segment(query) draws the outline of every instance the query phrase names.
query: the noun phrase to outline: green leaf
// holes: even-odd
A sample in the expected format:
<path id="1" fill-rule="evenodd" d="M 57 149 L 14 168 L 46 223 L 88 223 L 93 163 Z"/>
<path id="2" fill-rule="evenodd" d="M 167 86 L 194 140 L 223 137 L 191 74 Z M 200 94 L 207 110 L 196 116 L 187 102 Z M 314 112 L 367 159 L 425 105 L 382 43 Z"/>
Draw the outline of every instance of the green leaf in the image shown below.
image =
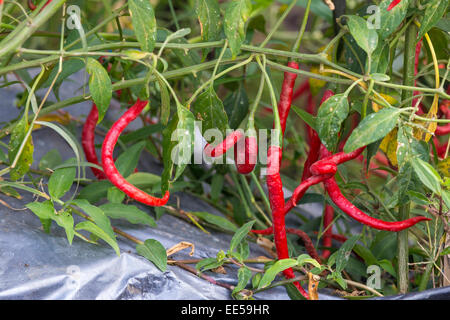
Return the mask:
<path id="1" fill-rule="evenodd" d="M 58 199 L 62 197 L 66 193 L 69 191 L 75 179 L 76 175 L 76 168 L 63 168 L 55 170 L 50 177 L 48 184 L 49 193 L 53 198 Z"/>
<path id="2" fill-rule="evenodd" d="M 161 132 L 164 128 L 164 126 L 160 123 L 152 125 L 147 125 L 132 132 L 121 135 L 119 139 L 121 141 L 125 144 L 141 140 L 147 138 L 153 134 L 156 133 Z"/>
<path id="3" fill-rule="evenodd" d="M 207 222 L 217 226 L 223 229 L 235 232 L 237 228 L 234 224 L 225 218 L 220 216 L 215 215 L 207 212 L 189 212 L 192 214 Z"/>
<path id="4" fill-rule="evenodd" d="M 20 156 L 14 168 L 11 169 L 10 174 L 11 181 L 15 181 L 19 179 L 28 172 L 31 165 L 33 161 L 33 155 L 34 147 L 31 135 L 28 137 Z M 19 122 L 15 126 L 11 132 L 9 144 L 8 149 L 8 157 L 11 164 L 12 164 L 16 157 L 24 140 L 29 129 L 28 121 L 26 116 L 23 116 Z"/>
<path id="5" fill-rule="evenodd" d="M 195 121 L 194 116 L 191 111 L 183 106 L 179 106 L 177 112 L 178 116 L 177 131 L 176 129 L 175 141 L 178 142 L 175 148 L 176 150 L 175 163 L 177 166 L 175 174 L 174 181 L 181 175 L 186 167 L 190 162 L 191 156 L 193 152 L 194 146 L 194 131 Z"/>
<path id="6" fill-rule="evenodd" d="M 243 85 L 239 85 L 239 88 L 227 96 L 223 102 L 224 108 L 228 118 L 228 123 L 230 128 L 234 130 L 238 128 L 241 123 L 247 115 L 249 108 L 249 102 L 247 94 L 245 89 Z"/>
<path id="7" fill-rule="evenodd" d="M 135 169 L 139 161 L 141 153 L 145 146 L 145 141 L 140 141 L 142 142 L 137 143 L 131 147 L 125 150 L 117 159 L 115 163 L 117 169 L 124 177 L 128 177 Z"/>
<path id="8" fill-rule="evenodd" d="M 142 50 L 146 52 L 152 52 L 155 46 L 156 38 L 156 33 L 157 29 L 155 16 L 153 8 L 150 1 L 144 0 L 128 0 L 128 6 L 129 8 L 133 26 L 136 36 Z"/>
<path id="9" fill-rule="evenodd" d="M 252 276 L 252 274 L 251 270 L 244 266 L 238 270 L 238 283 L 233 290 L 232 293 L 233 294 L 237 293 L 245 288 Z"/>
<path id="10" fill-rule="evenodd" d="M 149 240 L 145 240 L 144 244 L 138 244 L 136 247 L 137 253 L 141 255 L 153 263 L 154 263 L 157 268 L 164 272 L 167 268 L 167 256 L 166 251 L 164 247 L 161 243 L 156 240 L 152 239 L 147 239 Z"/>
<path id="11" fill-rule="evenodd" d="M 314 130 L 317 131 L 317 122 L 315 117 L 309 113 L 298 107 L 294 105 L 291 105 L 291 109 L 308 125 Z"/>
<path id="12" fill-rule="evenodd" d="M 421 26 L 418 32 L 417 39 L 421 39 L 425 33 L 429 31 L 432 27 L 436 25 L 438 21 L 442 18 L 445 13 L 447 9 L 448 4 L 448 0 L 432 0 L 425 3 L 426 7 L 425 11 L 421 20 L 420 21 Z"/>
<path id="13" fill-rule="evenodd" d="M 441 256 L 450 255 L 450 247 L 446 247 L 440 254 Z"/>
<path id="14" fill-rule="evenodd" d="M 48 220 L 46 219 L 51 219 L 54 213 L 54 208 L 51 202 L 50 201 L 47 201 L 43 202 L 32 202 L 27 204 L 26 207 L 29 209 L 37 216 L 41 219 Z"/>
<path id="15" fill-rule="evenodd" d="M 133 205 L 127 205 L 119 203 L 107 203 L 100 206 L 100 209 L 109 217 L 113 219 L 124 219 L 134 224 L 144 224 L 148 225 L 152 227 L 157 227 L 156 223 L 153 218 L 143 211 Z"/>
<path id="16" fill-rule="evenodd" d="M 231 241 L 229 251 L 232 252 L 237 248 L 240 243 L 244 240 L 246 236 L 250 231 L 252 227 L 255 222 L 255 220 L 248 222 L 239 228 L 235 233 Z"/>
<path id="17" fill-rule="evenodd" d="M 366 265 L 370 266 L 371 265 L 377 264 L 377 260 L 376 258 L 369 249 L 364 246 L 356 243 L 353 249 L 357 255 L 361 257 L 364 261 Z"/>
<path id="18" fill-rule="evenodd" d="M 416 158 L 412 160 L 412 165 L 415 172 L 423 184 L 431 190 L 437 195 L 441 195 L 441 179 L 437 171 L 428 163 L 420 159 Z"/>
<path id="19" fill-rule="evenodd" d="M 316 262 L 318 261 L 312 258 L 307 254 L 301 254 L 297 259 L 297 264 L 298 266 L 302 266 L 306 264 L 307 263 L 311 264 L 316 267 L 320 269 L 321 267 L 320 263 Z"/>
<path id="20" fill-rule="evenodd" d="M 394 108 L 383 108 L 378 112 L 369 114 L 368 116 L 364 118 L 354 130 L 348 139 L 344 147 L 344 152 L 348 153 L 374 142 L 384 137 L 396 126 L 401 110 Z"/>
<path id="21" fill-rule="evenodd" d="M 366 20 L 358 16 L 354 15 L 347 16 L 348 19 L 347 24 L 349 28 L 351 34 L 354 38 L 359 46 L 370 56 L 375 50 L 377 46 L 378 42 L 378 36 L 377 32 L 373 29 L 368 29 L 368 24 Z"/>
<path id="22" fill-rule="evenodd" d="M 171 138 L 176 135 L 176 131 L 178 123 L 178 114 L 175 114 L 166 127 L 163 131 L 163 138 L 162 142 L 163 150 L 163 160 L 164 168 L 161 177 L 161 188 L 162 192 L 169 190 L 169 182 L 171 179 L 174 166 L 172 155 L 173 151 L 177 144 L 176 140 Z"/>
<path id="23" fill-rule="evenodd" d="M 213 269 L 217 268 L 223 265 L 224 261 L 225 260 L 219 260 L 216 258 L 207 258 L 203 259 L 196 264 L 196 269 L 202 272 Z"/>
<path id="24" fill-rule="evenodd" d="M 221 174 L 220 174 L 217 173 L 212 176 L 211 187 L 210 196 L 212 201 L 218 201 L 222 192 L 224 183 L 224 176 Z"/>
<path id="25" fill-rule="evenodd" d="M 210 87 L 198 96 L 193 105 L 194 110 L 196 119 L 202 121 L 202 134 L 211 129 L 218 129 L 224 135 L 228 125 L 228 118 L 226 113 L 222 102 L 212 87 Z"/>
<path id="26" fill-rule="evenodd" d="M 385 39 L 395 31 L 405 18 L 407 13 L 410 1 L 408 0 L 403 0 L 398 4 L 391 10 L 387 12 L 387 9 L 392 0 L 383 0 L 379 5 L 380 21 L 380 25 L 377 29 L 378 34 L 381 39 Z"/>
<path id="27" fill-rule="evenodd" d="M 83 199 L 77 199 L 72 201 L 73 204 L 80 208 L 92 218 L 97 226 L 103 230 L 111 239 L 115 239 L 115 235 L 113 230 L 109 219 L 101 209 L 97 207 L 90 204 L 87 200 Z"/>
<path id="28" fill-rule="evenodd" d="M 397 274 L 395 269 L 392 264 L 392 262 L 386 259 L 384 259 L 377 262 L 377 264 L 387 272 L 395 278 L 397 278 Z"/>
<path id="29" fill-rule="evenodd" d="M 107 189 L 107 200 L 112 203 L 116 203 L 117 204 L 122 203 L 126 196 L 126 194 L 122 191 L 117 188 L 118 187 L 113 186 Z"/>
<path id="30" fill-rule="evenodd" d="M 76 231 L 80 230 L 84 230 L 89 232 L 93 234 L 107 243 L 113 248 L 118 256 L 120 256 L 120 250 L 117 243 L 116 239 L 112 237 L 98 226 L 90 221 L 85 221 L 78 223 L 75 228 Z"/>
<path id="31" fill-rule="evenodd" d="M 373 80 L 383 82 L 390 81 L 390 77 L 388 75 L 380 73 L 372 73 L 370 76 Z"/>
<path id="32" fill-rule="evenodd" d="M 382 74 L 386 73 L 389 63 L 390 53 L 389 42 L 383 42 L 381 43 L 380 43 L 372 54 L 371 67 L 370 73 L 382 73 Z M 366 64 L 366 71 L 368 66 Z"/>
<path id="33" fill-rule="evenodd" d="M 221 23 L 220 10 L 219 5 L 217 0 L 195 0 L 195 12 L 199 21 L 201 33 L 201 37 L 203 41 L 212 41 L 217 40 L 220 34 L 221 28 Z"/>
<path id="34" fill-rule="evenodd" d="M 321 140 L 328 150 L 333 151 L 336 149 L 338 138 L 338 134 L 340 130 L 342 122 L 346 119 L 349 112 L 349 107 L 347 95 L 343 94 L 337 94 L 325 101 L 320 107 L 316 118 L 317 132 Z"/>
<path id="35" fill-rule="evenodd" d="M 350 237 L 341 247 L 338 251 L 336 258 L 336 267 L 335 271 L 338 273 L 342 272 L 345 268 L 349 260 L 353 248 L 360 237 L 360 235 L 357 235 Z"/>
<path id="36" fill-rule="evenodd" d="M 288 258 L 290 259 L 283 259 L 276 262 L 269 268 L 267 269 L 258 285 L 258 289 L 260 289 L 266 287 L 272 283 L 278 273 L 297 265 L 297 260 Z"/>
<path id="37" fill-rule="evenodd" d="M 157 77 L 157 79 L 160 91 L 161 101 L 161 108 L 160 115 L 161 123 L 165 125 L 168 123 L 170 115 L 170 97 L 168 89 L 164 81 L 159 77 Z"/>
<path id="38" fill-rule="evenodd" d="M 109 181 L 106 180 L 94 182 L 81 189 L 81 190 L 77 197 L 79 199 L 85 199 L 90 203 L 95 203 L 102 199 L 103 198 L 107 197 L 107 193 L 109 188 L 113 186 Z"/>
<path id="39" fill-rule="evenodd" d="M 151 188 L 161 182 L 161 177 L 157 175 L 151 173 L 145 172 L 135 172 L 137 173 L 133 173 L 127 177 L 127 181 L 132 184 L 141 189 L 144 189 Z"/>
<path id="40" fill-rule="evenodd" d="M 41 170 L 54 169 L 54 168 L 62 163 L 62 158 L 58 150 L 56 149 L 52 149 L 43 156 L 40 160 L 39 165 L 39 169 Z"/>
<path id="41" fill-rule="evenodd" d="M 66 233 L 67 238 L 70 245 L 71 245 L 74 237 L 75 232 L 74 227 L 74 220 L 72 214 L 68 211 L 64 211 L 62 212 L 57 213 L 59 214 L 55 214 L 52 218 L 59 226 L 64 228 Z"/>
<path id="42" fill-rule="evenodd" d="M 225 12 L 224 21 L 224 28 L 225 34 L 228 39 L 233 58 L 235 58 L 239 52 L 242 44 L 245 39 L 245 23 L 248 19 L 250 15 L 251 9 L 251 2 L 248 0 L 232 0 L 228 5 Z"/>
<path id="43" fill-rule="evenodd" d="M 89 85 L 89 89 L 93 100 L 97 107 L 98 111 L 98 123 L 100 123 L 104 117 L 109 107 L 112 96 L 112 85 L 108 73 L 98 61 L 92 58 L 88 58 L 87 61 L 86 71 L 90 74 Z"/>

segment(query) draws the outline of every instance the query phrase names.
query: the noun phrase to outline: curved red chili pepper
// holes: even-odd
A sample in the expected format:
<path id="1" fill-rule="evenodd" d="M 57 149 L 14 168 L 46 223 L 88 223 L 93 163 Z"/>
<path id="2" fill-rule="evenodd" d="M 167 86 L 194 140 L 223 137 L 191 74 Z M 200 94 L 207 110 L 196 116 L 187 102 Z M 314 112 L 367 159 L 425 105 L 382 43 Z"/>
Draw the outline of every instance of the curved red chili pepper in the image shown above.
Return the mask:
<path id="1" fill-rule="evenodd" d="M 354 219 L 362 223 L 371 227 L 379 230 L 392 231 L 397 232 L 408 228 L 422 221 L 427 221 L 432 220 L 426 217 L 420 216 L 414 217 L 406 220 L 400 221 L 390 222 L 377 219 L 367 215 L 359 209 L 343 196 L 336 182 L 334 177 L 329 179 L 324 182 L 326 190 L 329 195 L 331 199 L 341 210 Z"/>
<path id="2" fill-rule="evenodd" d="M 240 174 L 247 174 L 251 173 L 254 169 L 256 164 L 257 158 L 258 149 L 257 140 L 256 136 L 246 136 L 243 143 L 238 142 L 234 149 L 234 153 L 235 163 L 237 170 Z"/>
<path id="3" fill-rule="evenodd" d="M 33 0 L 28 0 L 28 5 L 29 9 L 33 11 L 35 10 L 37 6 L 33 3 Z M 52 2 L 52 0 L 48 0 L 44 6 L 43 6 L 41 10 L 47 6 L 48 4 Z"/>
<path id="4" fill-rule="evenodd" d="M 98 160 L 95 148 L 95 142 L 94 144 L 95 136 L 95 128 L 97 124 L 98 118 L 98 110 L 94 102 L 91 109 L 91 110 L 86 120 L 82 130 L 82 145 L 87 161 L 94 164 L 101 166 Z M 107 178 L 104 172 L 96 168 L 91 167 L 93 174 L 99 179 L 105 179 Z"/>
<path id="5" fill-rule="evenodd" d="M 243 130 L 235 130 L 230 134 L 220 143 L 215 147 L 213 147 L 209 144 L 206 145 L 204 149 L 205 154 L 210 157 L 218 157 L 224 154 L 240 140 L 244 135 Z"/>
<path id="6" fill-rule="evenodd" d="M 128 110 L 116 121 L 108 132 L 105 138 L 102 149 L 102 158 L 103 170 L 108 178 L 117 188 L 121 190 L 130 197 L 142 203 L 152 206 L 161 206 L 166 204 L 170 195 L 168 190 L 164 195 L 163 198 L 158 198 L 150 195 L 139 189 L 128 182 L 118 171 L 114 164 L 113 155 L 114 148 L 122 131 L 127 127 L 129 123 L 135 120 L 148 103 L 147 101 L 142 101 L 138 99 L 134 105 Z"/>

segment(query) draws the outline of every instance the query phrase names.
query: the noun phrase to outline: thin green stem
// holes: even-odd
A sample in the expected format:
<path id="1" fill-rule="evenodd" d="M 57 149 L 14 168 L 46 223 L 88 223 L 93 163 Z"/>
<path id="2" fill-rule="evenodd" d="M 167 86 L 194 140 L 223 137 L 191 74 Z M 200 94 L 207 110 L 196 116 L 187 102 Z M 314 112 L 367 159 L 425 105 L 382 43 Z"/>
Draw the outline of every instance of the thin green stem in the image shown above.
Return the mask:
<path id="1" fill-rule="evenodd" d="M 297 2 L 297 0 L 293 0 L 283 13 L 281 17 L 277 20 L 276 24 L 272 27 L 269 33 L 265 39 L 260 45 L 261 49 L 262 48 L 266 45 L 273 35 L 276 32 L 287 16 L 296 4 Z"/>
<path id="2" fill-rule="evenodd" d="M 312 0 L 308 0 L 308 1 L 303 18 L 301 27 L 300 28 L 300 32 L 299 30 L 298 36 L 291 50 L 293 52 L 298 52 L 300 48 L 301 42 L 303 38 L 307 23 L 310 11 Z"/>
<path id="3" fill-rule="evenodd" d="M 361 120 L 365 118 L 367 113 L 367 107 L 370 95 L 371 95 L 374 85 L 374 81 L 371 79 L 369 83 L 369 86 L 363 101 L 363 104 L 361 112 Z"/>

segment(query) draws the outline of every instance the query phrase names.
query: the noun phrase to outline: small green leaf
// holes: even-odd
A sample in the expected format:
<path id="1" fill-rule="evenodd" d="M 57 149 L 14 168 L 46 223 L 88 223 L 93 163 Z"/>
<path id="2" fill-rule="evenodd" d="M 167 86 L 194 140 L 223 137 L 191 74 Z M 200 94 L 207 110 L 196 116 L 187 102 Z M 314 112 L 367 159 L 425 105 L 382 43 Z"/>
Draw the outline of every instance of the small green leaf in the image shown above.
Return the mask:
<path id="1" fill-rule="evenodd" d="M 383 82 L 390 81 L 390 77 L 388 75 L 380 73 L 373 73 L 370 75 L 373 80 Z"/>
<path id="2" fill-rule="evenodd" d="M 258 285 L 258 289 L 260 289 L 266 287 L 272 283 L 278 273 L 297 265 L 297 260 L 288 258 L 290 259 L 283 259 L 276 262 L 268 269 L 266 271 Z"/>
<path id="3" fill-rule="evenodd" d="M 78 223 L 75 228 L 76 231 L 80 230 L 84 230 L 90 232 L 99 238 L 105 241 L 106 242 L 115 250 L 116 254 L 120 256 L 120 250 L 117 243 L 116 239 L 112 237 L 98 226 L 90 221 L 84 221 L 79 223 Z"/>
<path id="4" fill-rule="evenodd" d="M 245 288 L 252 276 L 252 274 L 251 270 L 244 266 L 238 270 L 238 283 L 235 287 L 232 292 L 232 294 L 234 294 L 244 289 L 246 289 Z"/>
<path id="5" fill-rule="evenodd" d="M 207 222 L 217 226 L 223 229 L 235 232 L 238 228 L 230 221 L 223 217 L 206 212 L 189 212 L 192 214 Z"/>
<path id="6" fill-rule="evenodd" d="M 62 168 L 54 171 L 50 177 L 48 184 L 49 193 L 53 198 L 58 199 L 62 197 L 66 193 L 70 190 L 76 176 L 76 168 Z"/>
<path id="7" fill-rule="evenodd" d="M 168 89 L 164 81 L 159 77 L 157 77 L 157 79 L 160 91 L 161 101 L 161 109 L 160 113 L 161 123 L 165 125 L 168 123 L 170 115 L 170 97 Z"/>
<path id="8" fill-rule="evenodd" d="M 224 261 L 225 260 L 219 260 L 216 258 L 207 258 L 203 259 L 196 264 L 196 269 L 202 272 L 213 269 L 217 268 L 223 265 Z"/>
<path id="9" fill-rule="evenodd" d="M 315 117 L 309 113 L 301 109 L 294 105 L 292 105 L 291 108 L 302 120 L 314 130 L 317 131 L 317 126 L 316 122 L 317 122 Z"/>
<path id="10" fill-rule="evenodd" d="M 392 264 L 392 262 L 386 259 L 384 259 L 377 262 L 377 264 L 387 272 L 395 278 L 397 278 L 397 274 L 395 269 Z"/>
<path id="11" fill-rule="evenodd" d="M 27 204 L 26 207 L 31 210 L 34 214 L 40 218 L 45 220 L 50 219 L 53 215 L 54 209 L 52 204 L 49 200 L 44 202 L 32 202 Z"/>
<path id="12" fill-rule="evenodd" d="M 107 200 L 112 203 L 118 204 L 122 203 L 126 196 L 126 194 L 122 191 L 117 188 L 118 187 L 112 186 L 107 191 Z"/>
<path id="13" fill-rule="evenodd" d="M 10 139 L 8 147 L 8 159 L 12 165 L 17 155 L 29 129 L 28 121 L 26 116 L 23 116 L 21 120 L 15 125 L 11 132 Z M 10 173 L 10 177 L 13 182 L 19 179 L 28 172 L 31 165 L 33 161 L 33 155 L 34 147 L 31 135 L 30 135 L 24 145 L 24 147 L 18 160 L 14 168 L 11 169 Z"/>
<path id="14" fill-rule="evenodd" d="M 255 220 L 248 222 L 239 228 L 235 233 L 231 241 L 229 251 L 232 253 L 245 238 L 250 231 L 255 222 Z"/>
<path id="15" fill-rule="evenodd" d="M 432 27 L 436 25 L 437 23 L 443 16 L 447 10 L 448 0 L 432 0 L 425 3 L 426 7 L 425 11 L 421 20 L 420 21 L 420 28 L 417 35 L 417 39 L 421 39 L 425 33 L 429 31 Z"/>
<path id="16" fill-rule="evenodd" d="M 402 23 L 406 16 L 409 6 L 410 0 L 403 0 L 398 4 L 391 10 L 387 11 L 388 7 L 393 0 L 383 0 L 379 5 L 379 11 L 380 23 L 379 28 L 376 28 L 380 39 L 385 39 L 394 32 L 395 32 L 398 26 Z"/>
<path id="17" fill-rule="evenodd" d="M 155 46 L 157 26 L 154 11 L 150 1 L 144 0 L 128 0 L 128 6 L 129 8 L 133 26 L 135 31 L 136 37 L 140 45 L 142 50 L 146 52 L 152 52 Z"/>
<path id="18" fill-rule="evenodd" d="M 87 200 L 83 199 L 77 199 L 72 201 L 73 204 L 80 208 L 92 218 L 97 226 L 103 230 L 111 239 L 115 239 L 115 235 L 113 230 L 109 219 L 101 209 L 97 207 L 90 204 Z"/>
<path id="19" fill-rule="evenodd" d="M 201 37 L 203 41 L 212 41 L 217 40 L 220 34 L 221 28 L 221 21 L 219 4 L 217 0 L 195 0 L 195 12 L 199 21 L 201 33 Z"/>
<path id="20" fill-rule="evenodd" d="M 211 129 L 218 129 L 224 135 L 228 125 L 228 118 L 226 113 L 222 102 L 217 95 L 212 87 L 210 87 L 197 97 L 193 105 L 194 110 L 196 119 L 202 121 L 202 134 Z"/>
<path id="21" fill-rule="evenodd" d="M 333 151 L 336 149 L 338 138 L 338 134 L 340 130 L 342 122 L 346 119 L 349 112 L 349 107 L 347 95 L 343 94 L 338 94 L 327 99 L 320 107 L 316 119 L 317 132 L 321 140 L 328 150 Z"/>
<path id="22" fill-rule="evenodd" d="M 316 262 L 318 261 L 312 258 L 307 254 L 301 254 L 297 259 L 297 264 L 298 266 L 302 266 L 308 263 L 313 265 L 314 266 L 318 268 L 322 268 L 321 267 L 320 263 Z"/>
<path id="23" fill-rule="evenodd" d="M 228 39 L 233 58 L 236 57 L 240 50 L 242 44 L 245 39 L 245 23 L 248 19 L 250 15 L 251 9 L 251 2 L 248 0 L 234 0 L 229 3 L 226 9 L 224 19 L 224 28 L 225 34 Z"/>
<path id="24" fill-rule="evenodd" d="M 412 165 L 415 172 L 423 184 L 431 190 L 438 195 L 441 195 L 441 179 L 439 175 L 435 169 L 428 163 L 420 159 L 416 158 L 412 160 Z"/>
<path id="25" fill-rule="evenodd" d="M 136 247 L 137 253 L 141 255 L 150 261 L 154 263 L 157 268 L 164 272 L 167 268 L 167 256 L 166 251 L 164 247 L 161 243 L 156 240 L 152 239 L 147 239 L 149 240 L 145 240 L 144 244 L 138 244 Z"/>
<path id="26" fill-rule="evenodd" d="M 366 20 L 358 16 L 354 15 L 347 16 L 348 19 L 347 24 L 349 28 L 351 34 L 354 38 L 359 46 L 370 56 L 375 50 L 377 46 L 378 42 L 378 36 L 377 32 L 373 29 L 368 29 L 368 24 Z"/>
<path id="27" fill-rule="evenodd" d="M 446 247 L 440 254 L 441 256 L 450 255 L 450 247 Z"/>
<path id="28" fill-rule="evenodd" d="M 352 252 L 353 248 L 360 237 L 360 235 L 356 235 L 351 237 L 341 246 L 337 253 L 336 260 L 336 272 L 338 273 L 342 272 L 345 268 L 349 260 L 351 252 Z"/>
<path id="29" fill-rule="evenodd" d="M 100 206 L 100 209 L 109 217 L 113 219 L 125 219 L 130 222 L 134 224 L 144 224 L 148 225 L 152 227 L 156 227 L 157 226 L 153 218 L 143 211 L 133 205 L 127 205 L 119 203 L 107 203 Z"/>
<path id="30" fill-rule="evenodd" d="M 348 153 L 374 142 L 384 137 L 396 126 L 401 110 L 396 108 L 383 108 L 378 112 L 369 114 L 368 116 L 364 118 L 354 130 L 348 139 L 344 147 L 344 152 Z"/>
<path id="31" fill-rule="evenodd" d="M 190 110 L 183 106 L 179 106 L 177 112 L 178 116 L 178 120 L 175 138 L 175 141 L 177 141 L 176 150 L 175 163 L 177 166 L 175 174 L 174 181 L 178 179 L 183 172 L 187 165 L 190 161 L 194 148 L 194 133 L 195 121 L 194 116 Z"/>
<path id="32" fill-rule="evenodd" d="M 89 89 L 93 100 L 97 107 L 98 111 L 98 123 L 100 123 L 104 117 L 109 107 L 112 96 L 112 85 L 108 73 L 98 61 L 92 58 L 88 58 L 87 61 L 86 71 L 90 74 L 89 85 Z"/>

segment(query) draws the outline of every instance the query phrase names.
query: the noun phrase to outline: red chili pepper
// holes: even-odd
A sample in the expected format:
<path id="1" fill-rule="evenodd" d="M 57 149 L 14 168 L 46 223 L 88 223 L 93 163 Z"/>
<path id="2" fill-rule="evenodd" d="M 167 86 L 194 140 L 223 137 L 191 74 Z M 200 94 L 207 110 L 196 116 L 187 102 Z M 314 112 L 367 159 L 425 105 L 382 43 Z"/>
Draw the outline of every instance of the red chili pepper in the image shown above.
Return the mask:
<path id="1" fill-rule="evenodd" d="M 130 197 L 142 203 L 152 206 L 161 206 L 166 204 L 170 195 L 168 190 L 164 195 L 163 198 L 158 198 L 150 195 L 139 189 L 128 182 L 118 171 L 114 164 L 113 155 L 114 148 L 122 131 L 127 127 L 129 123 L 135 120 L 148 103 L 148 101 L 142 101 L 138 99 L 134 105 L 128 110 L 116 121 L 108 132 L 105 138 L 102 149 L 102 156 L 103 170 L 108 178 L 117 188 L 121 190 Z"/>
<path id="2" fill-rule="evenodd" d="M 204 149 L 205 154 L 210 157 L 218 157 L 224 154 L 240 140 L 244 135 L 243 130 L 235 130 L 230 134 L 219 144 L 215 147 L 213 147 L 209 144 L 206 145 Z"/>
<path id="3" fill-rule="evenodd" d="M 304 243 L 305 249 L 310 256 L 320 263 L 321 263 L 321 259 L 314 246 L 309 236 L 303 230 L 291 228 L 287 228 L 286 231 L 288 233 L 297 235 L 298 237 L 302 239 L 303 243 Z"/>
<path id="4" fill-rule="evenodd" d="M 251 173 L 254 169 L 256 164 L 258 151 L 257 140 L 256 136 L 246 136 L 243 143 L 238 142 L 234 149 L 234 153 L 235 163 L 237 170 L 241 174 L 247 174 Z"/>
<path id="5" fill-rule="evenodd" d="M 293 90 L 297 76 L 297 73 L 285 72 L 284 75 L 284 79 L 282 85 L 280 99 L 278 106 L 281 127 L 283 135 L 285 131 L 287 118 L 291 107 L 292 100 L 293 94 Z M 299 65 L 293 61 L 288 62 L 288 67 L 299 70 Z"/>
<path id="6" fill-rule="evenodd" d="M 91 110 L 87 118 L 83 127 L 82 134 L 82 145 L 87 161 L 98 165 L 102 165 L 98 161 L 97 155 L 96 153 L 94 140 L 95 138 L 95 129 L 98 119 L 98 110 L 94 102 L 91 109 Z M 91 167 L 93 174 L 99 179 L 105 179 L 107 178 L 104 172 L 96 168 Z"/>
<path id="7" fill-rule="evenodd" d="M 331 247 L 332 245 L 332 224 L 334 217 L 334 209 L 331 205 L 326 205 L 325 208 L 323 219 L 323 229 L 324 227 L 323 239 L 322 243 L 324 247 Z M 330 256 L 331 252 L 330 250 L 326 249 L 322 251 L 322 256 L 325 260 L 326 259 Z"/>
<path id="8" fill-rule="evenodd" d="M 391 10 L 401 2 L 401 0 L 393 0 L 390 4 L 387 9 L 387 11 L 390 11 Z"/>
<path id="9" fill-rule="evenodd" d="M 422 221 L 428 221 L 432 219 L 421 216 L 411 218 L 406 220 L 400 221 L 390 222 L 377 219 L 369 216 L 360 210 L 344 197 L 341 192 L 336 182 L 334 177 L 329 179 L 324 182 L 326 190 L 329 195 L 331 199 L 341 210 L 354 219 L 364 224 L 376 229 L 381 230 L 392 231 L 397 232 L 403 230 L 412 226 Z"/>

